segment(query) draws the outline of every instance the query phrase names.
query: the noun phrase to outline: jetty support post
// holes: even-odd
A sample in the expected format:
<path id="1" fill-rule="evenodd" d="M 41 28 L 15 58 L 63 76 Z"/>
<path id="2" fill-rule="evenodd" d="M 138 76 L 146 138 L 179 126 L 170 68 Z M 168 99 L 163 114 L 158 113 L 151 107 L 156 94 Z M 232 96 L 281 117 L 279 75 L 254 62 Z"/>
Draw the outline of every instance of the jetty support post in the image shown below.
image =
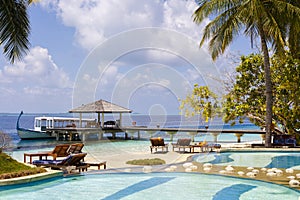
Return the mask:
<path id="1" fill-rule="evenodd" d="M 260 134 L 260 136 L 262 140 L 262 144 L 264 144 L 266 136 L 265 134 Z"/>
<path id="2" fill-rule="evenodd" d="M 237 143 L 240 143 L 241 141 L 241 137 L 245 134 L 241 133 L 235 133 L 235 135 L 237 138 Z"/>
<path id="3" fill-rule="evenodd" d="M 118 126 L 121 127 L 122 125 L 122 113 L 120 113 L 119 116 L 119 122 Z"/>
<path id="4" fill-rule="evenodd" d="M 156 133 L 156 131 L 148 130 L 144 131 L 151 136 L 149 137 L 152 138 L 154 133 Z"/>
<path id="5" fill-rule="evenodd" d="M 192 132 L 188 132 L 188 134 L 192 136 L 192 137 L 191 141 L 194 142 L 195 140 L 195 136 L 199 133 L 196 131 Z"/>
<path id="6" fill-rule="evenodd" d="M 98 140 L 102 140 L 103 138 L 103 131 L 99 131 L 98 134 Z"/>
<path id="7" fill-rule="evenodd" d="M 220 133 L 216 132 L 212 132 L 214 133 L 210 133 L 214 138 L 214 142 L 217 143 L 217 138 Z"/>
<path id="8" fill-rule="evenodd" d="M 178 132 L 172 131 L 166 131 L 166 133 L 170 135 L 170 140 L 172 143 L 174 135 Z"/>
<path id="9" fill-rule="evenodd" d="M 138 140 L 140 140 L 140 130 L 138 130 Z"/>
<path id="10" fill-rule="evenodd" d="M 81 129 L 82 127 L 82 113 L 80 113 L 79 126 Z"/>
<path id="11" fill-rule="evenodd" d="M 55 132 L 56 136 L 56 141 L 59 141 L 59 132 L 53 131 L 52 134 L 54 134 Z"/>
<path id="12" fill-rule="evenodd" d="M 84 132 L 80 132 L 82 142 L 85 142 L 86 138 L 86 134 Z"/>
<path id="13" fill-rule="evenodd" d="M 102 113 L 102 116 L 101 127 L 104 127 L 104 113 Z"/>
<path id="14" fill-rule="evenodd" d="M 134 130 L 129 130 L 129 129 L 125 131 L 125 133 L 129 133 L 130 135 L 130 139 L 133 140 L 134 138 L 134 133 L 138 131 Z"/>

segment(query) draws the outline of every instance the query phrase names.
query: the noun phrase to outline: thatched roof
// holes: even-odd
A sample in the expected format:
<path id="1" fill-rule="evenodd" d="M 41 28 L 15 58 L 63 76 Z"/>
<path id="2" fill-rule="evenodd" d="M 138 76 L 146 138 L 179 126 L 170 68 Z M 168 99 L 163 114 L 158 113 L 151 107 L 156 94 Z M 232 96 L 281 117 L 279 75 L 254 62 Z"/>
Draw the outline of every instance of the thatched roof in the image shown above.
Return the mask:
<path id="1" fill-rule="evenodd" d="M 132 111 L 132 110 L 122 107 L 112 103 L 106 101 L 101 99 L 101 100 L 96 101 L 85 105 L 80 106 L 69 111 L 71 113 L 131 113 Z"/>

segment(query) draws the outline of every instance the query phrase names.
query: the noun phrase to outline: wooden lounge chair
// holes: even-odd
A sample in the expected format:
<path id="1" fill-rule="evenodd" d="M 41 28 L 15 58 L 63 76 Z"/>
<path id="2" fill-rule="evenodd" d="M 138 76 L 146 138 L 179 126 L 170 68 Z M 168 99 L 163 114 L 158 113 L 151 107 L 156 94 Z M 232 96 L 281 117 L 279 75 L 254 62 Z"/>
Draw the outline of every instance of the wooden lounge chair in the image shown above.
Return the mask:
<path id="1" fill-rule="evenodd" d="M 80 153 L 78 154 L 73 154 L 66 157 L 65 159 L 61 160 L 34 160 L 33 163 L 34 165 L 39 166 L 50 167 L 54 169 L 61 169 L 65 171 L 67 171 L 69 166 L 79 170 L 80 173 L 81 169 L 83 171 L 85 170 L 90 166 L 82 161 L 87 154 L 85 153 Z"/>
<path id="2" fill-rule="evenodd" d="M 24 163 L 26 163 L 26 158 L 27 156 L 30 157 L 30 163 L 32 163 L 32 157 L 39 157 L 39 160 L 42 160 L 43 155 L 47 160 L 48 156 L 52 156 L 55 161 L 57 157 L 65 157 L 69 155 L 68 150 L 70 146 L 69 144 L 58 144 L 60 145 L 56 145 L 54 149 L 51 151 L 46 152 L 28 153 L 24 153 Z"/>
<path id="3" fill-rule="evenodd" d="M 275 147 L 284 147 L 282 146 L 289 147 L 295 147 L 296 145 L 296 141 L 295 136 L 291 135 L 286 135 L 282 134 L 280 135 L 274 134 L 273 137 L 273 141 L 272 146 Z"/>
<path id="4" fill-rule="evenodd" d="M 76 144 L 71 144 L 69 147 L 68 151 L 66 152 L 69 154 L 75 154 L 82 153 L 82 148 L 83 150 L 84 144 L 82 143 L 74 143 Z"/>
<path id="5" fill-rule="evenodd" d="M 295 136 L 291 135 L 277 134 L 273 134 L 273 138 L 272 147 L 276 148 L 277 147 L 290 147 L 292 148 L 297 146 Z M 254 143 L 250 145 L 252 148 L 259 147 L 265 147 L 265 144 L 263 143 L 258 143 L 260 144 Z"/>
<path id="6" fill-rule="evenodd" d="M 190 145 L 191 141 L 191 139 L 189 138 L 181 138 L 177 140 L 177 143 L 172 143 L 173 151 L 176 149 L 174 148 L 178 148 L 179 152 L 182 148 L 183 150 L 184 152 L 186 148 L 189 148 L 190 153 L 191 151 L 192 146 Z"/>
<path id="7" fill-rule="evenodd" d="M 159 137 L 157 138 L 152 138 L 150 139 L 151 143 L 150 150 L 152 154 L 154 148 L 157 153 L 157 149 L 161 148 L 162 151 L 166 150 L 167 152 L 168 150 L 168 144 L 166 144 L 164 143 L 164 139 Z"/>
<path id="8" fill-rule="evenodd" d="M 195 148 L 200 148 L 200 152 L 208 152 L 209 150 L 207 141 L 203 140 L 205 141 L 200 142 L 197 144 L 191 145 L 191 152 L 195 153 L 193 152 L 195 152 Z"/>
<path id="9" fill-rule="evenodd" d="M 215 150 L 215 151 L 219 152 L 221 148 L 221 144 L 215 143 L 211 143 L 207 145 L 208 151 L 211 152 Z"/>

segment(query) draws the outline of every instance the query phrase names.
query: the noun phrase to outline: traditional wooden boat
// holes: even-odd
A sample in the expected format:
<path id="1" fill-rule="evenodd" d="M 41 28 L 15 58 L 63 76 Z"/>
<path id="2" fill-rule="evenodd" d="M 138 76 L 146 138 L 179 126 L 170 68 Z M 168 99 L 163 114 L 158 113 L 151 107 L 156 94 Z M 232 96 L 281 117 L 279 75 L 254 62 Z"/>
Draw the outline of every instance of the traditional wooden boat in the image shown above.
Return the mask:
<path id="1" fill-rule="evenodd" d="M 35 117 L 34 122 L 34 129 L 30 129 L 22 128 L 20 126 L 20 119 L 23 113 L 23 111 L 22 110 L 18 117 L 16 126 L 17 132 L 20 138 L 23 139 L 48 139 L 52 138 L 55 139 L 57 135 L 52 132 L 47 131 L 47 129 L 54 128 L 61 128 L 65 127 L 68 128 L 68 127 L 73 129 L 77 127 L 80 127 L 85 126 L 91 123 L 96 123 L 96 119 L 85 119 L 66 117 L 45 117 L 47 116 L 39 117 Z"/>

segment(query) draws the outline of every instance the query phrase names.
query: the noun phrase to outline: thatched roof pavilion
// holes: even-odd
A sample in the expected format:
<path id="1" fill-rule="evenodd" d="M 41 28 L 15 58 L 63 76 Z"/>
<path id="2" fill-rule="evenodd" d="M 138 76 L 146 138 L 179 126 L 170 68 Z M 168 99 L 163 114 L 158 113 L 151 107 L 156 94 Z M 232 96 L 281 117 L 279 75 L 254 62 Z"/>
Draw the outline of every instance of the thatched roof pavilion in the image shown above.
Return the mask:
<path id="1" fill-rule="evenodd" d="M 69 112 L 72 113 L 80 113 L 80 117 L 82 117 L 82 113 L 98 113 L 98 122 L 100 122 L 100 113 L 102 113 L 102 120 L 101 122 L 103 127 L 104 119 L 104 113 L 119 113 L 120 115 L 120 125 L 121 123 L 121 119 L 122 113 L 130 113 L 133 111 L 129 109 L 123 107 L 109 102 L 101 99 L 99 100 L 91 103 L 85 104 L 84 104 L 76 108 L 70 110 Z"/>

